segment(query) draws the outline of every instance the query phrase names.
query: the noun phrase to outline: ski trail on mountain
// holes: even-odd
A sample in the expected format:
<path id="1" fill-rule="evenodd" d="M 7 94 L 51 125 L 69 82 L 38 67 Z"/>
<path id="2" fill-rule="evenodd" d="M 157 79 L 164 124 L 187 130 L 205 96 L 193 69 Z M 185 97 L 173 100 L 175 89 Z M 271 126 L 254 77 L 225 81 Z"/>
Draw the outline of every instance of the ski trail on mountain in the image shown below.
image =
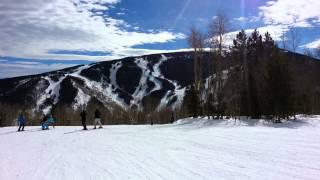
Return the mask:
<path id="1" fill-rule="evenodd" d="M 84 81 L 85 85 L 85 88 L 89 88 L 95 92 L 92 93 L 97 93 L 93 95 L 98 99 L 103 100 L 102 102 L 113 102 L 117 104 L 122 107 L 127 107 L 127 106 L 123 100 L 118 97 L 118 94 L 113 92 L 114 88 L 113 89 L 112 84 L 108 84 L 105 86 L 103 86 L 101 82 L 90 81 L 89 79 L 85 77 L 80 75 L 81 71 L 85 69 L 92 67 L 88 65 L 87 65 L 85 66 L 80 68 L 75 72 L 69 75 L 73 77 L 76 77 Z M 120 66 L 115 66 L 115 72 L 117 71 L 116 69 L 120 68 L 121 64 Z"/>
<path id="2" fill-rule="evenodd" d="M 143 106 L 142 101 L 151 94 L 157 91 L 161 91 L 165 88 L 163 83 L 170 84 L 174 89 L 165 92 L 161 92 L 160 103 L 157 108 L 159 110 L 168 106 L 168 103 L 174 109 L 181 105 L 182 103 L 186 88 L 181 87 L 178 83 L 165 77 L 161 71 L 161 65 L 172 58 L 161 54 L 161 56 L 154 59 L 155 63 L 151 60 L 142 57 L 138 57 L 133 60 L 136 66 L 141 69 L 142 73 L 140 77 L 139 83 L 134 92 L 130 93 L 120 87 L 117 82 L 117 72 L 124 66 L 122 61 L 111 62 L 111 67 L 105 70 L 109 71 L 108 79 L 110 79 L 110 82 L 104 81 L 102 74 L 100 81 L 91 80 L 87 77 L 80 74 L 84 70 L 95 69 L 97 64 L 84 65 L 68 71 L 62 72 L 56 72 L 56 74 L 49 74 L 41 77 L 42 80 L 48 83 L 48 85 L 35 101 L 37 105 L 35 109 L 41 110 L 45 113 L 49 113 L 52 107 L 59 101 L 60 95 L 61 84 L 67 77 L 76 78 L 71 80 L 72 85 L 78 90 L 73 102 L 72 106 L 74 110 L 88 103 L 91 97 L 94 97 L 105 104 L 109 109 L 113 109 L 111 105 L 117 105 L 125 109 L 126 109 L 132 105 L 136 105 L 141 108 Z M 78 83 L 76 79 L 79 79 L 83 81 L 84 85 Z M 24 83 L 28 82 L 28 78 L 25 82 L 20 83 Z M 126 98 L 122 97 L 124 93 Z"/>
<path id="3" fill-rule="evenodd" d="M 39 107 L 42 105 L 44 105 L 45 101 L 49 98 L 53 99 L 53 104 L 56 104 L 58 101 L 60 95 L 59 93 L 60 89 L 60 85 L 61 83 L 66 77 L 62 76 L 64 77 L 60 77 L 56 82 L 52 80 L 48 77 L 44 77 L 43 79 L 47 81 L 49 84 L 49 85 L 46 89 L 44 93 L 42 94 L 37 102 L 37 108 L 40 109 Z M 43 112 L 48 113 L 52 107 L 52 105 L 47 105 L 47 106 L 43 108 Z"/>

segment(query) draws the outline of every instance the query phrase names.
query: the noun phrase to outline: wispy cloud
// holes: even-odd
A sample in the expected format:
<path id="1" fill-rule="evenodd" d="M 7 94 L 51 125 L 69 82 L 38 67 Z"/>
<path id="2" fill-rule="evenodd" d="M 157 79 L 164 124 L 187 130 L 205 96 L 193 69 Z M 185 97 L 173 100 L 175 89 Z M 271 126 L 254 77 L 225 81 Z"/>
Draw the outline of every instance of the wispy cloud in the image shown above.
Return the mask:
<path id="1" fill-rule="evenodd" d="M 75 66 L 77 64 L 61 64 L 63 63 L 49 64 L 38 63 L 34 62 L 35 63 L 27 62 L 14 62 L 6 63 L 0 62 L 0 70 L 1 68 L 0 75 L 0 79 L 2 78 L 6 78 L 19 76 L 36 74 L 41 73 L 47 72 L 59 69 L 63 69 L 63 68 Z"/>
<path id="2" fill-rule="evenodd" d="M 249 18 L 241 16 L 242 17 L 234 18 L 234 20 L 241 21 L 248 21 Z"/>
<path id="3" fill-rule="evenodd" d="M 10 62 L 10 63 L 18 65 L 29 65 L 27 66 L 33 65 L 37 65 L 42 64 L 40 62 L 26 61 L 12 61 L 14 62 Z"/>
<path id="4" fill-rule="evenodd" d="M 184 38 L 184 34 L 156 30 L 153 32 L 133 31 L 126 30 L 132 26 L 123 20 L 114 18 L 107 15 L 107 13 L 112 6 L 120 2 L 120 0 L 53 0 L 49 1 L 41 0 L 2 0 L 0 3 L 0 37 L 1 41 L 0 48 L 0 55 L 7 56 L 20 57 L 38 59 L 65 59 L 92 60 L 96 61 L 132 55 L 125 53 L 131 50 L 135 50 L 132 47 L 137 45 L 168 42 Z M 83 54 L 54 54 L 48 52 L 57 50 L 76 51 L 94 51 L 109 52 L 111 55 L 94 56 Z M 150 51 L 146 50 L 140 53 L 147 53 Z"/>
<path id="5" fill-rule="evenodd" d="M 247 17 L 241 16 L 242 17 L 234 18 L 234 20 L 242 22 L 244 21 L 249 22 L 256 22 L 260 21 L 260 17 L 258 16 L 251 16 Z"/>

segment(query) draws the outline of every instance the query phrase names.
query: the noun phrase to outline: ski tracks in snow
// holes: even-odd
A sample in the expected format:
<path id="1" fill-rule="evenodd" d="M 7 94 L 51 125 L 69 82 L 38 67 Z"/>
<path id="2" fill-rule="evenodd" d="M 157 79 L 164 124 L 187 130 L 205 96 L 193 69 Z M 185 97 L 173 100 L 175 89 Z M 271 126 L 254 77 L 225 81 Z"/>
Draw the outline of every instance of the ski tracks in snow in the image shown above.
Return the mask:
<path id="1" fill-rule="evenodd" d="M 74 179 L 80 180 L 95 179 L 201 179 L 285 179 L 296 180 L 300 179 L 317 180 L 320 175 L 320 141 L 320 126 L 304 126 L 293 128 L 283 127 L 279 128 L 263 126 L 245 126 L 241 125 L 227 126 L 216 124 L 212 126 L 201 127 L 193 124 L 173 124 L 175 125 L 137 126 L 107 126 L 102 129 L 85 131 L 81 131 L 81 127 L 60 127 L 47 131 L 38 131 L 38 128 L 30 127 L 30 131 L 21 133 L 11 133 L 13 128 L 0 128 L 1 153 L 0 151 L 0 179 L 33 179 L 37 180 Z"/>

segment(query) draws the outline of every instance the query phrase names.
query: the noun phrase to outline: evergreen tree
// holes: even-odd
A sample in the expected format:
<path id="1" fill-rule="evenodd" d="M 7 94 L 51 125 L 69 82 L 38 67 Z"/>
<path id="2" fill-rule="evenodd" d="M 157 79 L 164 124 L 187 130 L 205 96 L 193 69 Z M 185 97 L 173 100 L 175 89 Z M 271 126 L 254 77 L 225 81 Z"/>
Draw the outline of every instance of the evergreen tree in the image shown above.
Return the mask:
<path id="1" fill-rule="evenodd" d="M 248 45 L 250 45 L 249 40 L 244 30 L 243 30 L 237 34 L 236 39 L 234 39 L 233 44 L 232 51 L 233 55 L 236 60 L 236 62 L 240 68 L 239 69 L 239 80 L 238 99 L 239 97 L 238 103 L 240 107 L 239 108 L 239 115 L 251 116 L 252 115 L 251 106 L 252 108 L 251 97 L 251 91 L 252 83 L 250 83 L 252 78 L 252 73 L 251 75 L 252 68 L 250 68 L 250 64 L 248 56 Z M 252 42 L 252 37 L 251 40 Z"/>
<path id="2" fill-rule="evenodd" d="M 248 115 L 248 103 L 247 99 L 248 75 L 247 53 L 247 38 L 246 34 L 244 30 L 243 30 L 237 34 L 235 39 L 233 41 L 233 45 L 231 49 L 232 51 L 232 55 L 235 65 L 235 74 L 237 77 L 237 82 L 236 80 L 237 85 L 236 92 L 233 92 L 238 95 L 234 97 L 238 98 L 237 99 L 236 102 L 237 102 L 238 116 L 243 115 Z"/>
<path id="3" fill-rule="evenodd" d="M 268 70 L 267 87 L 268 101 L 268 105 L 269 114 L 276 118 L 276 122 L 281 122 L 280 119 L 284 119 L 290 117 L 288 116 L 292 114 L 293 110 L 292 90 L 290 73 L 289 71 L 286 57 L 279 52 L 275 59 L 272 59 L 269 63 Z"/>
<path id="4" fill-rule="evenodd" d="M 200 106 L 199 93 L 194 86 L 193 84 L 190 89 L 187 91 L 184 99 L 184 103 L 183 103 L 188 112 L 189 115 L 195 118 L 198 117 L 198 116 L 200 112 Z"/>
<path id="5" fill-rule="evenodd" d="M 247 94 L 248 112 L 249 116 L 250 116 L 254 118 L 260 118 L 261 116 L 261 105 L 260 103 L 261 101 L 260 96 L 261 98 L 261 93 L 263 87 L 261 84 L 262 82 L 256 79 L 260 79 L 261 72 L 257 71 L 257 66 L 260 66 L 260 59 L 263 53 L 263 39 L 262 37 L 257 30 L 254 30 L 254 31 L 248 39 L 247 44 L 247 57 L 248 69 L 247 89 Z"/>

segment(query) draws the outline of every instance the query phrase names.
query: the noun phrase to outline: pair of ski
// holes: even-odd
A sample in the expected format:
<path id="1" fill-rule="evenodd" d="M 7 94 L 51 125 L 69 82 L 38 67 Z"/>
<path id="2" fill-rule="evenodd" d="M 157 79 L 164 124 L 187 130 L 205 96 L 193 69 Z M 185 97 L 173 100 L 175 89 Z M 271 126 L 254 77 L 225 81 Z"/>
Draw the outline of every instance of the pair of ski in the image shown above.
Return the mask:
<path id="1" fill-rule="evenodd" d="M 100 128 L 96 128 L 88 129 L 84 130 L 84 129 L 72 131 L 73 132 L 67 132 L 63 134 L 71 134 L 79 132 L 88 131 L 96 130 L 101 129 L 103 129 L 103 127 L 98 127 Z"/>

